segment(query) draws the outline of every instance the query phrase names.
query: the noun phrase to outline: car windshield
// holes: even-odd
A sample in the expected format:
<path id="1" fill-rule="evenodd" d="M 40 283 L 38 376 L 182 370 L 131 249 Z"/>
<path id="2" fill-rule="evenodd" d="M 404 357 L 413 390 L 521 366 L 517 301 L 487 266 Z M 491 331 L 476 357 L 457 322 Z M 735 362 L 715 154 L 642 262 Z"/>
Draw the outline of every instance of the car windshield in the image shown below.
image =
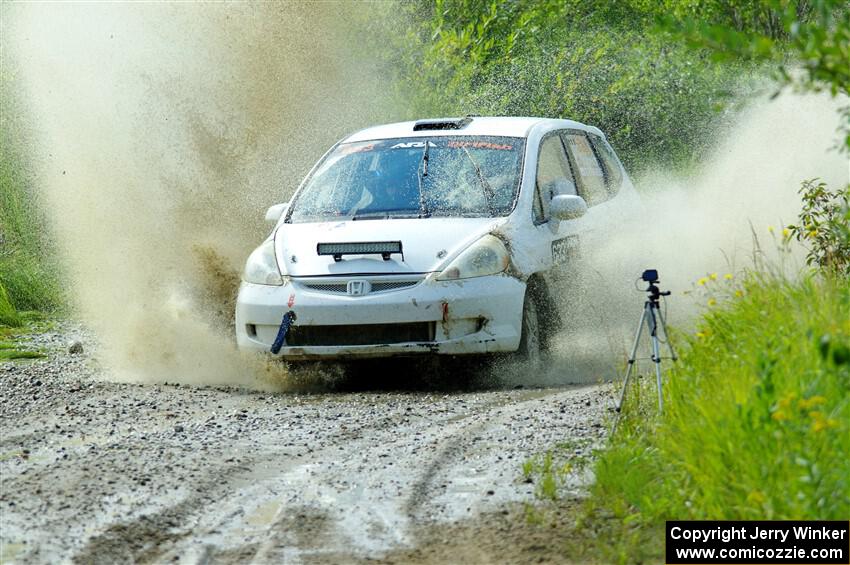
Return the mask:
<path id="1" fill-rule="evenodd" d="M 490 217 L 507 215 L 513 208 L 519 185 L 524 139 L 510 137 L 446 136 L 391 139 L 341 144 L 321 162 L 291 206 L 290 222 L 299 223 L 345 219 L 402 218 L 435 216 Z"/>

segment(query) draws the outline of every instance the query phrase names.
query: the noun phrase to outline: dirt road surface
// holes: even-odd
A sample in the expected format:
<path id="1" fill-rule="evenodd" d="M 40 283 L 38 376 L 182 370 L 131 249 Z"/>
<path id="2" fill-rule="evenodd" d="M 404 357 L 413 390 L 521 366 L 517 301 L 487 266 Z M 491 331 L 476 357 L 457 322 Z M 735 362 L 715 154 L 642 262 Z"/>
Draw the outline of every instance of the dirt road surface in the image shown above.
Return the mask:
<path id="1" fill-rule="evenodd" d="M 207 563 L 317 563 L 446 561 L 436 546 L 467 535 L 468 562 L 507 562 L 510 556 L 488 546 L 487 536 L 470 535 L 467 527 L 494 516 L 505 522 L 522 522 L 517 503 L 534 500 L 534 485 L 522 481 L 521 463 L 558 443 L 569 441 L 578 456 L 586 455 L 604 436 L 602 420 L 610 399 L 600 386 L 533 389 L 442 391 L 405 390 L 404 384 L 375 392 L 344 391 L 311 394 L 279 393 L 156 384 L 119 384 L 106 381 L 89 354 L 69 355 L 62 330 L 36 337 L 51 353 L 47 360 L 0 364 L 0 547 L 4 563 L 79 563 L 152 562 Z M 579 473 L 572 478 L 579 493 L 589 477 Z"/>

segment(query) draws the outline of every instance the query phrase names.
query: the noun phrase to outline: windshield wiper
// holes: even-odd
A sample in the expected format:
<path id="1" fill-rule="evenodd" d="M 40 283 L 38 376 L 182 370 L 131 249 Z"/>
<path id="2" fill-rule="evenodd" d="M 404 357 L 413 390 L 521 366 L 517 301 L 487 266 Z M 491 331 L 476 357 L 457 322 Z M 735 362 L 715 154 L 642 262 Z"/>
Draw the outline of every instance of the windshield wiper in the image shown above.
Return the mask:
<path id="1" fill-rule="evenodd" d="M 429 217 L 430 215 L 425 197 L 425 193 L 423 189 L 423 181 L 424 177 L 428 176 L 429 156 L 429 151 L 430 143 L 426 138 L 425 143 L 425 148 L 423 153 L 421 170 L 417 168 L 419 196 L 420 217 Z"/>
<path id="2" fill-rule="evenodd" d="M 496 214 L 494 206 L 495 194 L 485 177 L 484 177 L 478 164 L 471 155 L 466 147 L 462 145 L 462 149 L 472 164 L 475 170 L 477 176 L 483 189 L 485 201 L 489 212 L 491 216 L 495 216 Z"/>

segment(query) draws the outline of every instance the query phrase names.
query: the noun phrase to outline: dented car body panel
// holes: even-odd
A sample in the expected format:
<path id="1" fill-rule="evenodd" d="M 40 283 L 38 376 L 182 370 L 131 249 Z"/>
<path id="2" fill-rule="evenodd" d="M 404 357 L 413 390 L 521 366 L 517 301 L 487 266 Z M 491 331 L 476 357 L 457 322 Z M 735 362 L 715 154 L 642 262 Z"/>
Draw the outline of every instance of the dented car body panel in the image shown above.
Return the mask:
<path id="1" fill-rule="evenodd" d="M 429 354 L 460 355 L 516 351 L 520 347 L 532 278 L 551 281 L 535 287 L 568 292 L 559 282 L 588 241 L 615 228 L 637 203 L 634 187 L 600 130 L 571 121 L 536 118 L 467 118 L 443 123 L 406 122 L 366 129 L 341 141 L 321 159 L 300 186 L 264 244 L 250 257 L 237 300 L 236 331 L 239 348 L 269 353 L 281 331 L 282 318 L 289 312 L 296 318 L 275 355 L 290 359 L 353 358 Z M 263 266 L 251 265 L 262 246 L 268 250 Z"/>

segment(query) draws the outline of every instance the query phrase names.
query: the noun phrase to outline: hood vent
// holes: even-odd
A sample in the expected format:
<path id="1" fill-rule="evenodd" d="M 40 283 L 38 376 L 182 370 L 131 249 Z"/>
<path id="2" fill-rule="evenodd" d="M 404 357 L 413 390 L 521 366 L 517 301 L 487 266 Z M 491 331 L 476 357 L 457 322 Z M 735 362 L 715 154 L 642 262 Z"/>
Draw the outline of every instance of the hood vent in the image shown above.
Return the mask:
<path id="1" fill-rule="evenodd" d="M 435 119 L 416 121 L 413 127 L 413 131 L 440 130 L 457 130 L 462 129 L 469 125 L 472 121 L 472 117 L 467 117 L 461 118 Z"/>

